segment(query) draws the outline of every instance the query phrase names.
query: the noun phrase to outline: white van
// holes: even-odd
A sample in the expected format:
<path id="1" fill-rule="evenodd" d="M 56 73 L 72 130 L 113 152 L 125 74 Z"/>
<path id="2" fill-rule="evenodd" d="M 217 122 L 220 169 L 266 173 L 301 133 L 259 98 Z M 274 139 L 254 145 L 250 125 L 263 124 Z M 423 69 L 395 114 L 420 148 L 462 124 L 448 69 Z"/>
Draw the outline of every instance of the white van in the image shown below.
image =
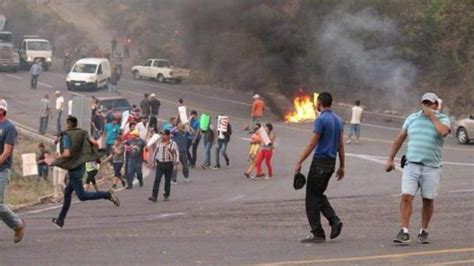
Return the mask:
<path id="1" fill-rule="evenodd" d="M 85 58 L 77 61 L 73 66 L 71 70 L 67 76 L 66 81 L 67 89 L 71 91 L 73 90 L 82 89 L 96 90 L 102 88 L 106 88 L 107 84 L 110 79 L 111 75 L 111 69 L 109 60 L 105 58 Z"/>

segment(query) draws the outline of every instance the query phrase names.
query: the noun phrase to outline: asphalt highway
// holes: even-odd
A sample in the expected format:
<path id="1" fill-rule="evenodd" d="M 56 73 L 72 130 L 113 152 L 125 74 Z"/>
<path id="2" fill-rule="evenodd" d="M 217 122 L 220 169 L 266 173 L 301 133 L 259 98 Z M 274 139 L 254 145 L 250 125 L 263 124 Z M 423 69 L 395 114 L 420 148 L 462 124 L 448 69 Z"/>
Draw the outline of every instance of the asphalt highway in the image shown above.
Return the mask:
<path id="1" fill-rule="evenodd" d="M 153 172 L 147 177 L 144 187 L 118 193 L 122 204 L 118 209 L 107 201 L 81 202 L 73 204 L 63 229 L 58 229 L 49 221 L 58 214 L 60 206 L 51 204 L 31 207 L 18 213 L 27 223 L 25 239 L 19 244 L 13 244 L 11 231 L 5 226 L 0 226 L 0 265 L 167 265 L 304 264 L 338 265 L 371 264 L 375 265 L 432 264 L 474 264 L 474 227 L 472 222 L 474 197 L 474 145 L 459 145 L 453 137 L 446 138 L 441 194 L 435 202 L 435 212 L 430 229 L 431 245 L 422 245 L 394 246 L 392 240 L 399 228 L 399 200 L 401 171 L 386 173 L 382 169 L 392 141 L 401 126 L 402 118 L 369 114 L 362 128 L 362 139 L 360 145 L 347 145 L 346 177 L 341 181 L 331 180 L 327 193 L 335 209 L 345 224 L 340 238 L 316 245 L 304 245 L 298 241 L 309 233 L 304 206 L 304 191 L 295 191 L 292 187 L 292 175 L 295 162 L 311 136 L 311 123 L 289 124 L 279 121 L 275 115 L 266 114 L 266 120 L 273 122 L 278 139 L 273 159 L 274 177 L 269 180 L 248 180 L 243 176 L 249 146 L 248 133 L 242 129 L 249 121 L 251 94 L 187 84 L 160 84 L 154 81 L 135 80 L 127 76 L 118 84 L 119 92 L 133 104 L 138 104 L 144 93 L 155 93 L 162 102 L 160 117 L 165 119 L 177 114 L 177 99 L 182 97 L 189 109 L 208 112 L 215 116 L 219 114 L 229 115 L 234 130 L 228 150 L 232 166 L 218 170 L 191 169 L 191 183 L 184 183 L 181 176 L 172 188 L 171 201 L 163 202 L 161 190 L 158 204 L 147 200 L 152 188 Z M 9 118 L 35 131 L 39 123 L 38 112 L 42 95 L 47 92 L 54 102 L 54 90 L 61 90 L 68 100 L 68 93 L 65 89 L 65 73 L 54 69 L 40 76 L 38 90 L 30 90 L 28 72 L 0 73 L 0 95 L 9 101 Z M 417 197 L 413 214 L 411 234 L 414 240 L 419 229 L 421 200 Z M 106 91 L 93 92 L 78 92 L 86 95 L 107 95 Z M 336 108 L 337 113 L 347 117 L 347 109 Z M 198 164 L 203 161 L 203 150 L 200 146 Z M 309 166 L 309 159 L 304 166 L 305 174 Z M 331 230 L 323 220 L 327 234 Z"/>

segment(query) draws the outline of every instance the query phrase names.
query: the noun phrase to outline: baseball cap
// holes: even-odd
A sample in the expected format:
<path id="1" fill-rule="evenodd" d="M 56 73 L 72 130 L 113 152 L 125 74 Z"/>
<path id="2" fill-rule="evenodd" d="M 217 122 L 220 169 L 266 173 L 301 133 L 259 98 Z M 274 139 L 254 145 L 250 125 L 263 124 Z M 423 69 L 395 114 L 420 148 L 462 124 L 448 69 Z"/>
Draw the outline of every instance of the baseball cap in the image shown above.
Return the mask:
<path id="1" fill-rule="evenodd" d="M 426 93 L 422 96 L 421 101 L 421 102 L 426 101 L 428 101 L 432 103 L 437 103 L 439 101 L 439 97 L 434 93 L 428 92 L 430 93 Z"/>
<path id="2" fill-rule="evenodd" d="M 170 135 L 170 131 L 167 129 L 163 130 L 162 131 L 161 129 L 160 134 Z"/>
<path id="3" fill-rule="evenodd" d="M 130 131 L 130 135 L 139 136 L 140 136 L 139 131 L 135 129 L 135 131 L 134 129 L 131 133 Z"/>
<path id="4" fill-rule="evenodd" d="M 157 96 L 153 93 L 149 96 L 152 98 L 156 97 Z"/>
<path id="5" fill-rule="evenodd" d="M 255 94 L 253 97 L 254 99 L 259 98 L 260 98 L 260 95 L 259 94 Z"/>
<path id="6" fill-rule="evenodd" d="M 296 173 L 294 177 L 294 181 L 293 186 L 295 190 L 296 190 L 300 189 L 304 187 L 306 183 L 306 177 L 302 174 L 299 172 L 297 173 Z"/>
<path id="7" fill-rule="evenodd" d="M 2 109 L 6 111 L 8 111 L 8 105 L 5 99 L 1 99 L 0 102 L 0 109 Z"/>

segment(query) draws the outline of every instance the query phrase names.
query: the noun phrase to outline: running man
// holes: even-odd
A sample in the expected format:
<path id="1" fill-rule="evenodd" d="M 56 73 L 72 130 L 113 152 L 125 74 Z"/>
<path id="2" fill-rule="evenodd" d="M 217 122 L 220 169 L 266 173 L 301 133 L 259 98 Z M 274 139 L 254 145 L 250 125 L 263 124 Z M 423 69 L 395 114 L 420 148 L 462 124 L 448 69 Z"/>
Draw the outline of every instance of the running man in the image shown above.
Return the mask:
<path id="1" fill-rule="evenodd" d="M 8 227 L 14 231 L 14 242 L 17 243 L 21 241 L 24 235 L 25 223 L 10 209 L 8 205 L 4 203 L 4 198 L 6 187 L 8 183 L 10 172 L 12 165 L 13 150 L 17 136 L 17 132 L 15 127 L 6 117 L 8 109 L 8 104 L 4 99 L 0 99 L 0 218 Z"/>
<path id="2" fill-rule="evenodd" d="M 407 162 L 404 167 L 401 182 L 401 228 L 393 241 L 395 243 L 405 244 L 410 242 L 409 229 L 409 224 L 412 211 L 412 202 L 419 188 L 420 189 L 423 203 L 421 219 L 421 228 L 417 238 L 418 243 L 425 244 L 429 243 L 427 229 L 433 213 L 434 207 L 434 199 L 438 196 L 442 165 L 442 151 L 444 143 L 444 138 L 450 133 L 450 119 L 445 115 L 438 111 L 439 99 L 437 95 L 433 93 L 425 93 L 421 99 L 421 110 L 414 113 L 407 117 L 399 134 L 396 138 L 392 146 L 385 168 L 387 172 L 395 169 L 394 158 L 408 136 L 407 155 L 406 153 Z"/>
<path id="3" fill-rule="evenodd" d="M 71 116 L 67 119 L 66 124 L 67 129 L 65 130 L 60 139 L 61 153 L 59 158 L 47 157 L 47 162 L 54 166 L 58 166 L 64 169 L 68 169 L 68 183 L 64 192 L 64 200 L 62 208 L 57 218 L 52 218 L 52 222 L 59 228 L 63 228 L 65 219 L 70 207 L 72 199 L 72 193 L 75 192 L 79 200 L 83 201 L 103 199 L 111 200 L 117 208 L 120 204 L 119 199 L 113 194 L 113 190 L 94 192 L 85 192 L 82 181 L 85 171 L 85 163 L 99 158 L 101 154 L 92 149 L 92 146 L 98 146 L 97 142 L 92 138 L 89 137 L 87 131 L 77 128 L 78 121 L 76 117 Z M 84 153 L 85 150 L 92 151 L 92 153 Z"/>
<path id="4" fill-rule="evenodd" d="M 312 235 L 301 241 L 303 243 L 320 243 L 325 242 L 326 238 L 325 233 L 321 225 L 320 213 L 322 213 L 329 222 L 331 229 L 330 239 L 336 238 L 341 232 L 343 224 L 331 206 L 326 195 L 324 193 L 335 170 L 336 164 L 336 157 L 339 155 L 340 164 L 336 174 L 337 180 L 341 180 L 344 176 L 345 154 L 343 136 L 343 126 L 341 120 L 331 109 L 333 99 L 329 92 L 324 92 L 319 95 L 317 102 L 317 109 L 320 115 L 314 122 L 313 133 L 310 143 L 305 149 L 295 168 L 295 172 L 299 173 L 303 163 L 314 149 L 314 154 L 307 180 L 306 189 L 306 212 L 311 228 Z"/>

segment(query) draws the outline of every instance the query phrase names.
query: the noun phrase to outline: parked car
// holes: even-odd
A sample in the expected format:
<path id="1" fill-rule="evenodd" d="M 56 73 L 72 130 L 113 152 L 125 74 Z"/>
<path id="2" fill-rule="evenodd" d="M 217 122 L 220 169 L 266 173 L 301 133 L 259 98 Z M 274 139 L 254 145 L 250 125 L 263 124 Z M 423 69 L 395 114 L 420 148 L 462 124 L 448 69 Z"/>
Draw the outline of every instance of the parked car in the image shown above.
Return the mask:
<path id="1" fill-rule="evenodd" d="M 84 89 L 95 90 L 106 87 L 109 80 L 111 76 L 111 69 L 110 64 L 108 59 L 104 58 L 85 58 L 79 60 L 76 62 L 67 76 L 66 81 L 67 89 L 71 91 L 78 89 Z"/>
<path id="2" fill-rule="evenodd" d="M 181 83 L 185 79 L 189 77 L 190 73 L 189 69 L 177 68 L 172 66 L 169 60 L 163 59 L 149 59 L 142 65 L 132 66 L 132 73 L 134 78 L 137 79 L 145 78 L 150 79 L 156 79 L 158 82 L 163 83 L 169 81 L 173 81 L 177 83 Z"/>
<path id="3" fill-rule="evenodd" d="M 474 140 L 474 115 L 470 115 L 468 118 L 462 119 L 455 122 L 454 132 L 457 139 L 459 143 L 463 144 L 467 144 Z"/>

